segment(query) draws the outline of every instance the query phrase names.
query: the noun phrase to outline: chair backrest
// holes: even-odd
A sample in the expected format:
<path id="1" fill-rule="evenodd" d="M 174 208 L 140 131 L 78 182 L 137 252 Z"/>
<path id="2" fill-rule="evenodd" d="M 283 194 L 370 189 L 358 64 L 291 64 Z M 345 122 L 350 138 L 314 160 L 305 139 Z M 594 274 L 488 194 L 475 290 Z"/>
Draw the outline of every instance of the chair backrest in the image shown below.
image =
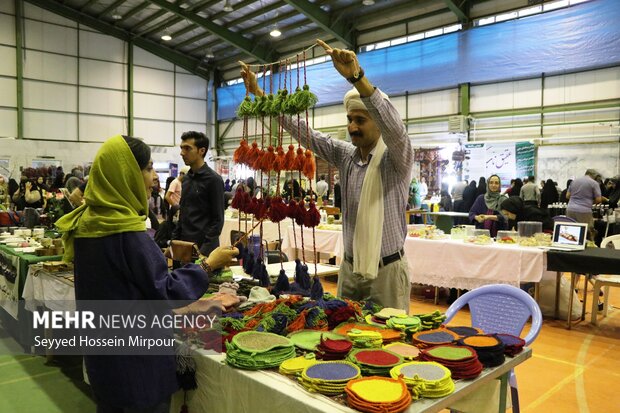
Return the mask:
<path id="1" fill-rule="evenodd" d="M 282 260 L 284 262 L 288 261 L 288 257 L 285 253 L 278 250 L 268 250 L 264 252 L 267 259 L 267 264 L 278 263 Z"/>
<path id="2" fill-rule="evenodd" d="M 600 248 L 620 249 L 620 234 L 616 234 L 616 235 L 609 236 L 605 238 L 601 241 Z"/>
<path id="3" fill-rule="evenodd" d="M 556 222 L 577 222 L 576 220 L 572 218 L 565 215 L 560 215 L 553 217 L 553 221 Z"/>
<path id="4" fill-rule="evenodd" d="M 237 241 L 244 233 L 245 232 L 235 230 L 231 230 L 230 233 L 230 245 L 234 245 Z M 242 242 L 244 246 L 247 246 L 247 238 L 242 241 Z"/>
<path id="5" fill-rule="evenodd" d="M 537 337 L 542 326 L 542 313 L 537 303 L 528 293 L 514 286 L 503 284 L 494 284 L 480 287 L 470 291 L 457 299 L 446 311 L 446 325 L 462 307 L 468 304 L 471 315 L 472 327 L 481 328 L 486 334 L 503 333 L 519 336 L 529 318 L 532 317 L 532 325 L 527 335 L 523 338 L 528 346 Z"/>

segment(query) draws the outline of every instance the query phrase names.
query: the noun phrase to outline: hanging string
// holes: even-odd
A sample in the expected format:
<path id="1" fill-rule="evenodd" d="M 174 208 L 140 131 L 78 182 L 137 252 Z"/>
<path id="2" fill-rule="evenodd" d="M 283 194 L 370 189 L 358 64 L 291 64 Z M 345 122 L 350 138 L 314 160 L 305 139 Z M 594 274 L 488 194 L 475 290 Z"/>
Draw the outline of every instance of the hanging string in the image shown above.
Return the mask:
<path id="1" fill-rule="evenodd" d="M 285 61 L 288 61 L 295 57 L 303 54 L 308 51 L 313 49 L 313 48 L 319 46 L 315 43 L 313 43 L 313 44 L 294 55 L 281 59 L 280 60 L 268 63 L 248 64 L 246 65 L 250 68 L 254 67 L 260 69 L 258 70 L 262 70 L 263 66 L 268 66 L 273 65 L 280 64 Z"/>

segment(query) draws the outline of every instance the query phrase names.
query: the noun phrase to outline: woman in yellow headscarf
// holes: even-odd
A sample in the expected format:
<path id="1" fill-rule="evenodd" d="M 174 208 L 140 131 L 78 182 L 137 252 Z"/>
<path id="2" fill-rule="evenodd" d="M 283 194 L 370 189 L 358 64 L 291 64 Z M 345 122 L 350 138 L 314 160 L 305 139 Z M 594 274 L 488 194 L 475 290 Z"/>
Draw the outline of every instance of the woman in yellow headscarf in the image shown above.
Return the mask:
<path id="1" fill-rule="evenodd" d="M 91 300 L 151 300 L 155 301 L 196 300 L 206 292 L 209 282 L 208 271 L 226 266 L 238 253 L 238 249 L 220 247 L 196 264 L 189 264 L 172 272 L 168 271 L 167 262 L 160 249 L 145 231 L 145 220 L 148 215 L 148 199 L 155 175 L 148 145 L 137 139 L 118 135 L 107 140 L 101 147 L 94 160 L 84 197 L 85 203 L 56 222 L 56 226 L 64 233 L 65 260 L 74 260 L 76 300 L 80 309 L 80 301 Z M 153 412 L 168 411 L 171 394 L 178 390 L 175 355 L 86 355 L 85 359 L 88 376 L 96 398 L 98 412 L 123 412 L 135 410 Z"/>

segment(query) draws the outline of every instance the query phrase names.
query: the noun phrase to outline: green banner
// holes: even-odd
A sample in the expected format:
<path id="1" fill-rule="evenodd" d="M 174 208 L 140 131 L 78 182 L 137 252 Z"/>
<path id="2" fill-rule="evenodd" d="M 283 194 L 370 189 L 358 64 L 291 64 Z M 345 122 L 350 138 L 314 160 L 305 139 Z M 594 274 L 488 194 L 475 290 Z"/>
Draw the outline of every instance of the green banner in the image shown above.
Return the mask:
<path id="1" fill-rule="evenodd" d="M 534 144 L 527 142 L 516 142 L 516 176 L 522 178 L 527 176 L 531 176 L 535 175 L 535 166 L 536 148 Z"/>

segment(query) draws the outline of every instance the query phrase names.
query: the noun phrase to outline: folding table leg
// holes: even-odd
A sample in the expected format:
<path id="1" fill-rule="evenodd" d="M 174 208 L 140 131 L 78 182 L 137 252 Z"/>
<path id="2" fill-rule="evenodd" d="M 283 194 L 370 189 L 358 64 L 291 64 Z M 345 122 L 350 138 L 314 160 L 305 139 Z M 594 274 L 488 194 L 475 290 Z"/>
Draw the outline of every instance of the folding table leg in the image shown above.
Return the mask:
<path id="1" fill-rule="evenodd" d="M 559 319 L 559 309 L 560 293 L 560 289 L 562 273 L 560 272 L 556 272 L 556 285 L 555 298 L 554 319 Z"/>
<path id="2" fill-rule="evenodd" d="M 567 316 L 567 329 L 571 329 L 572 327 L 572 323 L 571 325 L 572 319 L 572 313 L 573 301 L 574 291 L 576 282 L 576 278 L 579 275 L 575 273 L 571 273 L 571 284 L 569 292 L 569 302 Z"/>

